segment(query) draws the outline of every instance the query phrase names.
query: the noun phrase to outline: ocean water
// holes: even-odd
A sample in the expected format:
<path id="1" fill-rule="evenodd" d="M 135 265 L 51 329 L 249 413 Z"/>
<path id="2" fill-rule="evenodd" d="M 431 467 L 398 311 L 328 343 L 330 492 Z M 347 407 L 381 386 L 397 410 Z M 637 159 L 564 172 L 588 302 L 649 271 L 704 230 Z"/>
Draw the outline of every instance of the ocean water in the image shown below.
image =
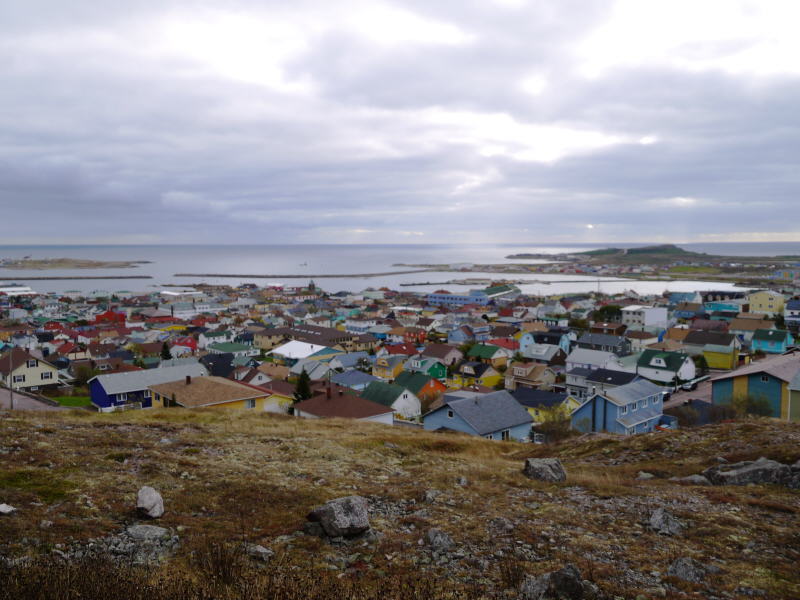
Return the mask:
<path id="1" fill-rule="evenodd" d="M 314 274 L 342 274 L 342 277 L 316 279 L 315 284 L 327 291 L 360 291 L 367 287 L 383 287 L 419 291 L 431 291 L 443 287 L 440 283 L 451 279 L 503 277 L 496 273 L 467 273 L 451 271 L 384 275 L 366 278 L 357 275 L 365 273 L 388 273 L 409 269 L 393 265 L 397 263 L 427 263 L 440 264 L 524 262 L 507 260 L 505 256 L 518 253 L 550 253 L 577 252 L 604 247 L 609 244 L 539 245 L 302 245 L 90 246 L 0 246 L 0 257 L 17 257 L 50 258 L 61 257 L 150 262 L 128 269 L 22 271 L 0 268 L 0 281 L 18 281 L 42 292 L 83 291 L 151 291 L 165 284 L 189 285 L 197 282 L 237 284 L 242 283 L 304 285 Z M 704 289 L 734 289 L 732 284 L 697 281 L 669 282 L 611 282 L 593 277 L 533 275 L 528 276 L 512 275 L 507 276 L 550 281 L 550 284 L 529 284 L 521 286 L 524 292 L 538 294 L 557 294 L 600 290 L 609 293 L 633 289 L 641 294 Z M 800 243 L 750 243 L 732 244 L 681 244 L 688 250 L 713 254 L 750 256 L 800 255 Z M 122 280 L 104 279 L 43 281 L 25 280 L 25 276 L 148 275 L 152 280 Z M 246 278 L 176 277 L 177 273 L 222 273 L 272 276 L 260 279 Z M 400 288 L 400 283 L 434 282 L 433 284 Z M 472 287 L 449 284 L 446 289 L 460 290 Z M 638 244 L 614 244 L 615 246 L 632 247 Z"/>

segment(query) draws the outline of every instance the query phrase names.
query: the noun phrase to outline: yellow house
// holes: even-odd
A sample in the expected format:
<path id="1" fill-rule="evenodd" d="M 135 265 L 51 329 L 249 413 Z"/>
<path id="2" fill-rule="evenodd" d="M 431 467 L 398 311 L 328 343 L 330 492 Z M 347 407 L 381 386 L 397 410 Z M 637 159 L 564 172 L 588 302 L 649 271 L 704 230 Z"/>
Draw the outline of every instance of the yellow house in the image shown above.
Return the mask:
<path id="1" fill-rule="evenodd" d="M 388 380 L 393 380 L 402 372 L 405 362 L 406 357 L 403 355 L 385 355 L 377 358 L 373 366 L 372 375 L 381 379 Z"/>
<path id="2" fill-rule="evenodd" d="M 210 408 L 215 409 L 269 411 L 272 403 L 268 400 L 271 393 L 224 378 L 213 376 L 194 378 L 188 377 L 184 380 L 150 386 L 152 394 L 152 404 L 154 408 L 160 408 L 176 406 L 187 408 Z"/>
<path id="3" fill-rule="evenodd" d="M 748 296 L 748 302 L 750 306 L 750 313 L 766 314 L 771 316 L 777 314 L 783 314 L 785 303 L 785 297 L 780 293 L 770 290 L 761 290 L 753 293 Z"/>
<path id="4" fill-rule="evenodd" d="M 521 402 L 529 412 L 535 423 L 540 423 L 568 419 L 573 411 L 581 405 L 580 401 L 570 395 L 561 402 L 551 406 L 546 406 L 544 403 L 540 404 Z"/>
<path id="5" fill-rule="evenodd" d="M 712 369 L 731 370 L 737 366 L 738 358 L 738 350 L 732 346 L 727 346 L 708 344 L 703 347 L 703 355 L 706 360 L 708 367 Z"/>
<path id="6" fill-rule="evenodd" d="M 21 389 L 35 391 L 42 387 L 58 385 L 58 369 L 48 362 L 33 356 L 24 349 L 16 347 L 0 356 L 0 377 L 7 387 L 9 383 L 14 389 Z"/>
<path id="7" fill-rule="evenodd" d="M 453 374 L 448 381 L 448 387 L 455 388 L 459 388 L 477 385 L 488 387 L 494 387 L 503 380 L 502 374 L 489 364 L 477 362 L 464 362 L 460 366 Z"/>

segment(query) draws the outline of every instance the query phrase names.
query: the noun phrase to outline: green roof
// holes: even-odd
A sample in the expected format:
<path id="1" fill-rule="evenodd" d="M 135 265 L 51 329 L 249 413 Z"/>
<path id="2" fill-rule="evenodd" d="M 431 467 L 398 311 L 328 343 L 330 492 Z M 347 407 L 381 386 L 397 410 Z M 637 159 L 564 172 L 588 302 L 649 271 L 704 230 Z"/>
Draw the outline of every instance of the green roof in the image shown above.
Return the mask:
<path id="1" fill-rule="evenodd" d="M 784 330 L 770 329 L 757 329 L 753 335 L 753 340 L 764 341 L 783 341 L 787 339 L 788 332 Z"/>
<path id="2" fill-rule="evenodd" d="M 229 332 L 225 331 L 215 331 L 213 332 L 208 332 L 204 333 L 204 337 L 209 338 L 226 337 L 230 335 Z"/>
<path id="3" fill-rule="evenodd" d="M 401 386 L 406 389 L 417 395 L 424 386 L 432 380 L 431 377 L 421 372 L 404 371 L 398 375 L 395 381 L 396 386 Z"/>
<path id="4" fill-rule="evenodd" d="M 658 357 L 663 359 L 667 370 L 677 372 L 684 363 L 688 355 L 682 353 L 665 351 L 652 349 L 648 349 L 643 351 L 637 362 L 638 367 L 651 367 L 652 358 Z"/>
<path id="5" fill-rule="evenodd" d="M 373 381 L 369 385 L 362 393 L 361 397 L 389 408 L 406 389 L 399 385 L 377 381 Z"/>
<path id="6" fill-rule="evenodd" d="M 491 359 L 494 355 L 499 349 L 499 346 L 490 345 L 476 344 L 469 349 L 468 356 L 472 358 Z"/>
<path id="7" fill-rule="evenodd" d="M 488 295 L 491 295 L 515 291 L 517 288 L 511 285 L 504 284 L 502 285 L 495 286 L 484 288 L 483 292 Z"/>
<path id="8" fill-rule="evenodd" d="M 215 350 L 224 353 L 233 353 L 237 352 L 246 351 L 250 349 L 250 347 L 246 345 L 237 343 L 229 342 L 224 343 L 217 343 L 209 345 L 209 349 Z"/>

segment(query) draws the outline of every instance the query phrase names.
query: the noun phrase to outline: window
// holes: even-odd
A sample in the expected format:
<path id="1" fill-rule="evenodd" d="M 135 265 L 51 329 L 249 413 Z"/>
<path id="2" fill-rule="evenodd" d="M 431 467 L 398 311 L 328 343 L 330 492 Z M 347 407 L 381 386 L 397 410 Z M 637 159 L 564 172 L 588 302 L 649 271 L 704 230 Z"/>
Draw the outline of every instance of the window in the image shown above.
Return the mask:
<path id="1" fill-rule="evenodd" d="M 143 394 L 143 397 L 146 398 L 151 398 L 152 396 L 152 392 L 150 391 L 152 390 L 146 389 Z"/>
<path id="2" fill-rule="evenodd" d="M 448 418 L 453 418 L 454 416 L 454 412 L 452 410 L 448 410 L 447 413 Z"/>
<path id="3" fill-rule="evenodd" d="M 44 380 L 52 380 L 53 374 L 54 373 L 47 371 L 49 372 L 45 372 L 41 373 L 41 379 Z"/>
<path id="4" fill-rule="evenodd" d="M 126 402 L 127 400 L 127 393 L 117 394 L 117 400 L 120 402 Z"/>
<path id="5" fill-rule="evenodd" d="M 636 402 L 634 402 L 630 405 L 631 407 L 631 412 L 635 412 L 636 411 L 638 407 Z"/>
<path id="6" fill-rule="evenodd" d="M 644 408 L 648 406 L 648 398 L 644 398 L 641 403 L 643 409 Z"/>
<path id="7" fill-rule="evenodd" d="M 768 375 L 762 375 L 761 377 L 761 381 L 765 383 L 769 382 L 770 379 Z"/>
<path id="8" fill-rule="evenodd" d="M 13 383 L 21 383 L 25 382 L 25 375 L 17 375 L 13 376 Z"/>
<path id="9" fill-rule="evenodd" d="M 34 368 L 38 365 L 38 361 L 34 359 L 33 360 L 29 360 L 26 362 L 26 366 L 29 368 Z"/>
<path id="10" fill-rule="evenodd" d="M 503 430 L 501 433 L 501 439 L 502 441 L 506 441 L 510 440 L 510 430 L 506 429 L 508 430 Z"/>
<path id="11" fill-rule="evenodd" d="M 250 409 L 254 409 L 256 406 L 256 399 L 247 399 L 245 402 L 245 408 Z"/>
<path id="12" fill-rule="evenodd" d="M 627 414 L 628 412 L 628 406 L 626 405 L 624 405 L 620 407 L 620 414 L 623 415 Z"/>

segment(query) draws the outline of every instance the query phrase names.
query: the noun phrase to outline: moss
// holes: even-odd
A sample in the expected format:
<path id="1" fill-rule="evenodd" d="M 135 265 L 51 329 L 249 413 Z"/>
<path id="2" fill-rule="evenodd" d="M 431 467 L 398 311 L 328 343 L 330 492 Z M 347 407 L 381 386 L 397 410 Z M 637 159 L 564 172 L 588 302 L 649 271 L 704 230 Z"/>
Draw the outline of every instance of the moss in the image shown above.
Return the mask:
<path id="1" fill-rule="evenodd" d="M 18 491 L 32 493 L 38 496 L 41 500 L 51 503 L 65 499 L 73 485 L 69 480 L 61 479 L 49 473 L 31 469 L 22 469 L 0 473 L 0 489 L 7 488 Z"/>

